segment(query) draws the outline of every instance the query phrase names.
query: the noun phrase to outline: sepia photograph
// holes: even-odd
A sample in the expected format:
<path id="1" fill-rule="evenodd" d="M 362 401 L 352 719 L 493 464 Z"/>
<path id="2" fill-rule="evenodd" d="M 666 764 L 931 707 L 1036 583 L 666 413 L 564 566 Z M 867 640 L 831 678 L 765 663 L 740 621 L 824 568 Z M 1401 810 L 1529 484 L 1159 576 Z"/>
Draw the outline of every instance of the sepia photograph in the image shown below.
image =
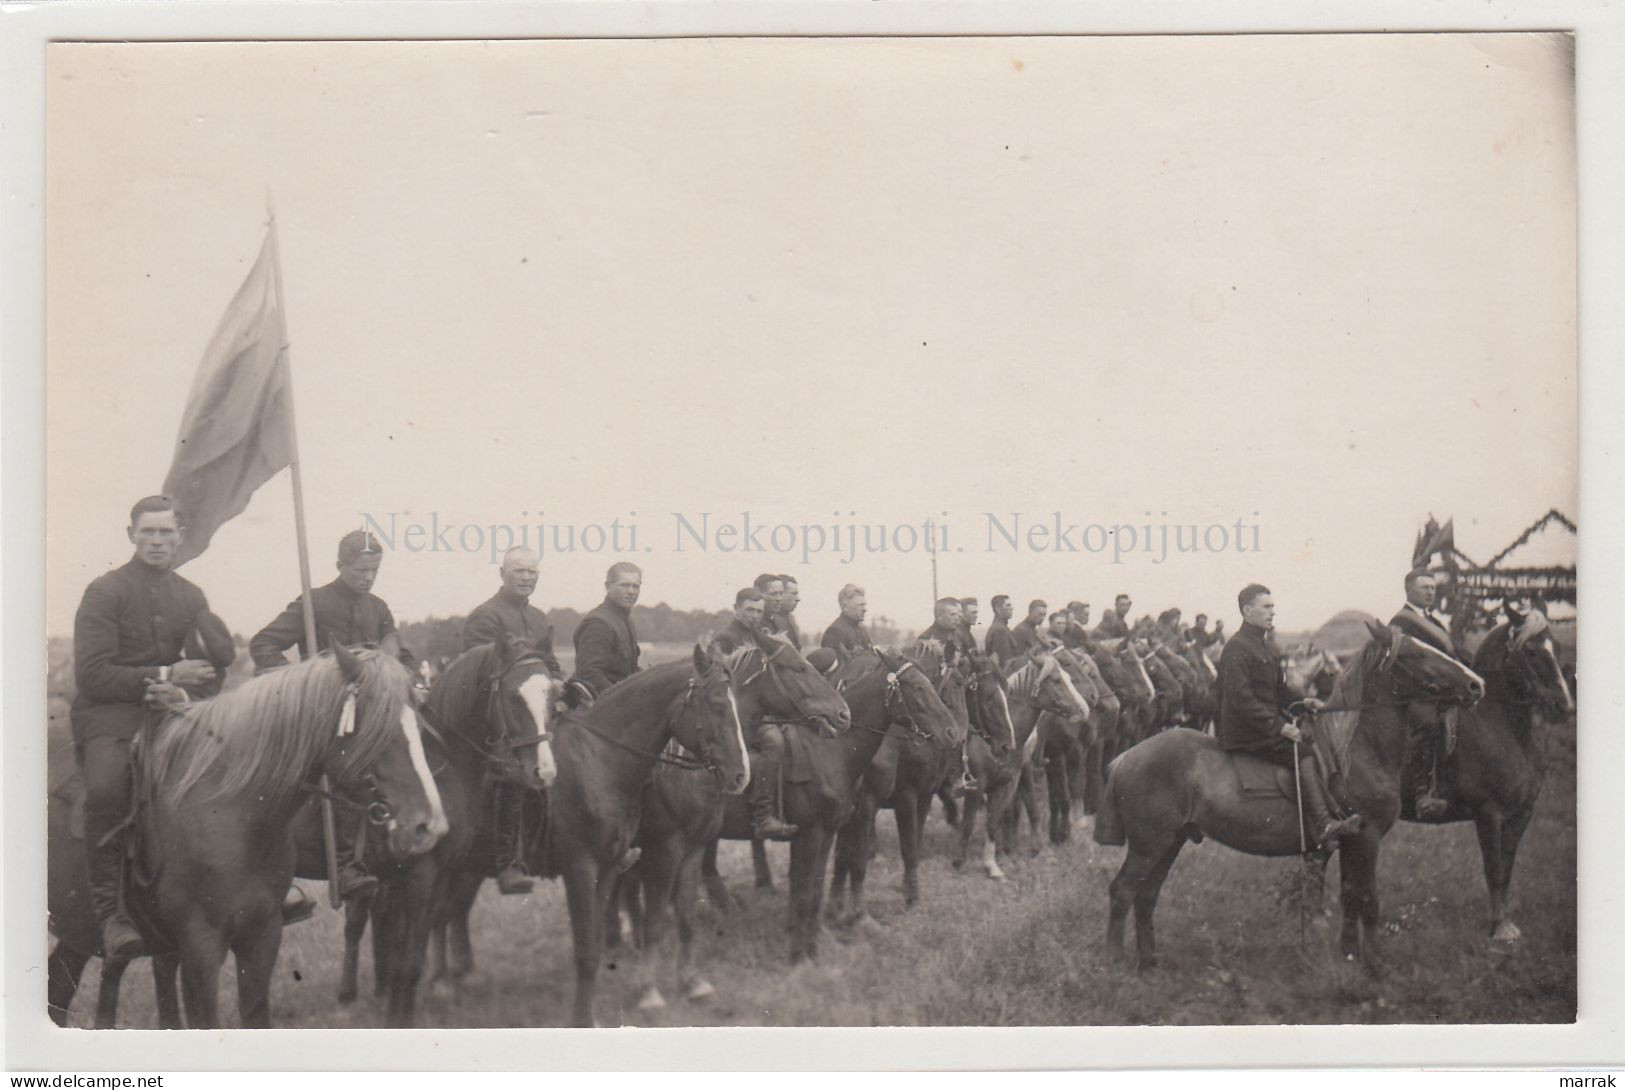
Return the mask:
<path id="1" fill-rule="evenodd" d="M 1580 250 L 1575 33 L 1563 29 L 1490 33 L 571 37 L 445 41 L 51 41 L 43 55 L 44 767 L 40 970 L 9 1010 L 53 1033 L 101 1030 L 989 1027 L 1574 1026 L 1581 1018 L 1579 805 Z"/>

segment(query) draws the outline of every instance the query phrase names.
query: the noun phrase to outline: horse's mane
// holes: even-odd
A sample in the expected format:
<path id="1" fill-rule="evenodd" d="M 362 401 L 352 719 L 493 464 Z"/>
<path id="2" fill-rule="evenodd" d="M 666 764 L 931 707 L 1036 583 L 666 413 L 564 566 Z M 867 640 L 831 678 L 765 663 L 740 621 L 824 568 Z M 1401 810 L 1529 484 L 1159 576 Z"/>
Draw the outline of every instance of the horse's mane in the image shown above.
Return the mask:
<path id="1" fill-rule="evenodd" d="M 1317 728 L 1330 743 L 1341 767 L 1346 765 L 1348 751 L 1352 744 L 1362 712 L 1358 706 L 1363 702 L 1364 684 L 1388 652 L 1388 648 L 1373 638 L 1365 644 L 1357 655 L 1351 657 L 1338 673 L 1328 704 L 1335 709 L 1346 709 L 1325 713 L 1317 719 Z"/>
<path id="2" fill-rule="evenodd" d="M 934 680 L 943 673 L 945 662 L 945 647 L 940 641 L 933 639 L 921 639 L 905 650 L 904 654 L 915 661 L 916 665 L 927 671 Z"/>
<path id="3" fill-rule="evenodd" d="M 1487 678 L 1488 674 L 1503 667 L 1515 628 L 1510 623 L 1502 621 L 1485 636 L 1474 656 L 1471 666 L 1475 672 Z"/>
<path id="4" fill-rule="evenodd" d="M 338 664 L 328 652 L 249 680 L 239 688 L 188 707 L 167 718 L 153 734 L 149 766 L 151 786 L 171 801 L 180 801 L 207 779 L 212 789 L 200 802 L 245 794 L 277 799 L 296 789 L 338 730 L 347 685 Z M 360 650 L 355 729 L 345 754 L 344 767 L 368 767 L 399 732 L 402 711 L 408 702 L 409 674 L 397 659 L 375 650 Z"/>
<path id="5" fill-rule="evenodd" d="M 613 685 L 594 701 L 588 714 L 595 717 L 602 713 L 607 715 L 610 722 L 616 721 L 623 705 L 635 700 L 641 700 L 647 691 L 686 677 L 693 669 L 693 663 L 685 659 L 653 666 L 639 671 Z"/>
<path id="6" fill-rule="evenodd" d="M 431 713 L 441 725 L 459 723 L 476 700 L 486 678 L 491 657 L 497 652 L 495 643 L 477 646 L 461 654 L 446 667 L 431 689 L 426 701 Z M 452 708 L 454 700 L 460 702 Z"/>
<path id="7" fill-rule="evenodd" d="M 832 684 L 858 681 L 882 668 L 884 662 L 877 649 L 867 648 L 855 652 L 848 658 L 841 661 L 829 679 Z"/>

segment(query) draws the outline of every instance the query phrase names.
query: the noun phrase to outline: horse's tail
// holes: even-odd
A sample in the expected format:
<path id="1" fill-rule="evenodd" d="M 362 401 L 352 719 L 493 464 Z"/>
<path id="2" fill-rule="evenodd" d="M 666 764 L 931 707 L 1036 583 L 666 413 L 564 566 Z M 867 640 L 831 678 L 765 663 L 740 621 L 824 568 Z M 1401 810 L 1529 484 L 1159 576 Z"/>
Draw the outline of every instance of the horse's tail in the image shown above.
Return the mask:
<path id="1" fill-rule="evenodd" d="M 1114 772 L 1120 762 L 1120 758 L 1113 760 L 1108 768 L 1100 805 L 1094 824 L 1093 833 L 1094 840 L 1101 845 L 1118 846 L 1126 843 L 1117 795 Z"/>

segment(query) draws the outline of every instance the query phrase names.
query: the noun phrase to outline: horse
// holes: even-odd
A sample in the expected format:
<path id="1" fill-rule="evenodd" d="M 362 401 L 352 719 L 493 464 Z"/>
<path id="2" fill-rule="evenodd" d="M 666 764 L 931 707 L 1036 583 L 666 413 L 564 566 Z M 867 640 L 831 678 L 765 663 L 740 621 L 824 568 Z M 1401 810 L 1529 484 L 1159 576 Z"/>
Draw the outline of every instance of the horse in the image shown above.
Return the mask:
<path id="1" fill-rule="evenodd" d="M 904 902 L 911 908 L 919 899 L 918 871 L 922 832 L 932 799 L 961 768 L 956 751 L 933 745 L 913 733 L 892 726 L 877 758 L 865 771 L 858 806 L 837 837 L 830 895 L 830 916 L 848 924 L 868 919 L 863 897 L 876 813 L 880 809 L 892 809 L 897 828 L 899 849 L 904 868 Z M 943 646 L 936 641 L 925 641 L 910 649 L 909 655 L 929 675 L 937 678 L 937 689 L 943 703 L 954 716 L 967 740 L 972 729 L 1008 737 L 1012 730 L 1003 677 L 995 663 L 984 657 L 960 656 L 950 663 L 943 658 Z M 849 887 L 852 900 L 848 909 L 845 893 Z"/>
<path id="2" fill-rule="evenodd" d="M 963 866 L 979 809 L 984 805 L 987 810 L 983 862 L 988 877 L 999 881 L 1005 877 L 996 859 L 999 851 L 1009 857 L 1013 854 L 1017 815 L 1015 807 L 1022 772 L 1032 757 L 1040 737 L 1037 730 L 1040 718 L 1046 714 L 1064 718 L 1086 719 L 1090 711 L 1065 670 L 1053 655 L 1043 651 L 1015 660 L 1006 669 L 1006 691 L 1010 708 L 1008 740 L 995 735 L 989 740 L 973 734 L 967 746 L 967 757 L 978 789 L 967 794 L 959 822 L 959 841 L 951 864 L 957 869 Z"/>
<path id="3" fill-rule="evenodd" d="M 1439 775 L 1451 804 L 1447 813 L 1430 824 L 1471 820 L 1475 822 L 1490 899 L 1491 940 L 1508 944 L 1518 942 L 1522 933 L 1509 916 L 1508 895 L 1518 844 L 1531 816 L 1545 773 L 1538 714 L 1557 720 L 1574 713 L 1574 705 L 1548 622 L 1539 611 L 1520 612 L 1509 603 L 1505 608 L 1508 620 L 1491 630 L 1474 656 L 1473 669 L 1485 678 L 1485 698 L 1462 714 L 1454 751 L 1440 762 Z M 1405 790 L 1403 820 L 1417 821 L 1412 805 L 1413 791 Z"/>
<path id="4" fill-rule="evenodd" d="M 1234 849 L 1261 856 L 1286 856 L 1305 852 L 1302 827 L 1291 793 L 1296 784 L 1280 784 L 1278 794 L 1261 800 L 1243 795 L 1239 764 L 1256 759 L 1223 751 L 1214 736 L 1177 727 L 1140 743 L 1113 761 L 1094 835 L 1098 844 L 1128 846 L 1126 857 L 1111 885 L 1107 944 L 1121 952 L 1128 910 L 1134 908 L 1139 966 L 1145 970 L 1156 963 L 1153 916 L 1163 883 L 1184 844 L 1210 836 Z M 1375 971 L 1378 906 L 1376 868 L 1379 843 L 1401 813 L 1400 780 L 1409 740 L 1408 706 L 1420 700 L 1469 705 L 1484 695 L 1484 681 L 1465 665 L 1397 630 L 1372 623 L 1372 641 L 1339 675 L 1331 713 L 1315 727 L 1317 751 L 1335 759 L 1343 806 L 1364 818 L 1362 830 L 1341 839 L 1342 951 Z M 1279 780 L 1292 781 L 1291 771 L 1281 770 Z"/>
<path id="5" fill-rule="evenodd" d="M 1120 704 L 1087 654 L 1080 649 L 1057 649 L 1054 656 L 1068 674 L 1089 710 L 1086 718 L 1080 721 L 1073 717 L 1048 716 L 1043 718 L 1039 747 L 1046 776 L 1050 843 L 1058 845 L 1070 839 L 1072 801 L 1084 794 L 1087 769 L 1092 753 L 1097 760 L 1105 733 L 1115 730 Z M 1032 820 L 1036 821 L 1036 805 L 1030 776 L 1024 776 L 1020 789 L 1023 804 Z"/>
<path id="6" fill-rule="evenodd" d="M 1295 652 L 1284 657 L 1283 666 L 1287 685 L 1300 696 L 1312 696 L 1324 699 L 1328 698 L 1342 664 L 1336 656 L 1311 644 L 1301 653 Z"/>
<path id="7" fill-rule="evenodd" d="M 787 748 L 783 793 L 784 819 L 798 828 L 791 842 L 790 889 L 790 962 L 794 964 L 815 958 L 827 863 L 836 833 L 854 811 L 858 796 L 857 779 L 874 759 L 890 723 L 897 723 L 939 746 L 957 747 L 963 739 L 957 722 L 938 696 L 934 683 L 913 657 L 878 648 L 861 652 L 839 664 L 833 678 L 851 710 L 851 729 L 834 737 L 818 735 L 797 726 L 802 735 Z M 719 838 L 752 840 L 752 824 L 744 799 L 729 799 Z M 806 764 L 807 782 L 793 782 L 794 749 L 799 748 Z"/>
<path id="8" fill-rule="evenodd" d="M 526 641 L 506 636 L 498 642 L 480 645 L 461 654 L 439 673 L 420 710 L 429 728 L 425 743 L 451 829 L 431 853 L 402 863 L 377 862 L 381 886 L 372 896 L 354 898 L 345 905 L 345 947 L 338 998 L 342 1004 L 356 999 L 360 944 L 370 920 L 374 921 L 374 974 L 376 990 L 386 997 L 386 1026 L 407 1028 L 414 1023 L 416 995 L 430 933 L 432 908 L 445 897 L 451 878 L 472 879 L 473 893 L 495 870 L 492 846 L 495 784 L 499 781 L 522 788 L 547 789 L 558 776 L 548 727 L 564 683 L 550 675 L 546 660 Z M 326 864 L 319 809 L 313 804 L 305 807 L 294 824 L 299 877 L 323 878 Z"/>
<path id="9" fill-rule="evenodd" d="M 1125 711 L 1120 720 L 1117 752 L 1105 755 L 1108 761 L 1136 743 L 1149 737 L 1162 727 L 1159 717 L 1164 701 L 1143 660 L 1136 652 L 1131 640 L 1125 638 L 1116 640 L 1101 640 L 1096 642 L 1102 653 L 1097 660 L 1106 675 L 1125 702 Z M 1123 686 L 1125 678 L 1132 692 L 1126 695 Z"/>
<path id="10" fill-rule="evenodd" d="M 341 791 L 367 799 L 368 818 L 381 827 L 388 850 L 401 858 L 426 854 L 448 829 L 441 801 L 426 762 L 406 669 L 394 658 L 373 650 L 353 651 L 337 644 L 332 652 L 248 681 L 234 691 L 179 709 L 145 730 L 138 741 L 140 772 L 133 881 L 127 882 L 126 903 L 154 957 L 161 1025 L 176 1029 L 182 1024 L 172 965 L 179 964 L 186 1022 L 192 1028 L 218 1028 L 218 971 L 228 951 L 236 958 L 240 1022 L 249 1029 L 270 1026 L 269 989 L 282 935 L 282 903 L 292 881 L 295 859 L 287 828 L 319 775 L 326 774 Z M 80 950 L 51 958 L 51 1006 L 65 1011 L 76 988 Z M 61 935 L 78 931 L 63 915 L 88 904 L 83 889 L 52 889 L 52 915 Z"/>
<path id="11" fill-rule="evenodd" d="M 678 990 L 692 1002 L 714 997 L 716 988 L 696 971 L 693 945 L 695 913 L 702 858 L 720 833 L 726 797 L 715 778 L 679 764 L 661 763 L 644 789 L 642 815 L 634 843 L 641 857 L 619 880 L 620 891 L 610 902 L 625 905 L 642 953 L 639 1010 L 658 1010 L 667 1006 L 659 984 L 663 976 L 676 981 Z M 745 646 L 727 655 L 742 720 L 751 725 L 768 716 L 849 725 L 851 710 L 832 684 L 784 637 L 769 637 L 755 646 Z M 710 892 L 717 904 L 728 904 L 728 894 L 713 871 Z M 606 919 L 607 939 L 619 942 L 619 916 L 613 912 Z M 676 950 L 670 940 L 673 914 L 676 922 Z"/>

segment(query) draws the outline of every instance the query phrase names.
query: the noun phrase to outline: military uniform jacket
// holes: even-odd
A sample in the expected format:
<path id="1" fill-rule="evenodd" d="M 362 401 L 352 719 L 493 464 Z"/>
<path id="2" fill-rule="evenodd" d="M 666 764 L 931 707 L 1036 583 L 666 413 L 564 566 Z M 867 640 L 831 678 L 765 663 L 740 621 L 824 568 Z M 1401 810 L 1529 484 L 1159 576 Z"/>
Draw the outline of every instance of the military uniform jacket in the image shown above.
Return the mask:
<path id="1" fill-rule="evenodd" d="M 872 649 L 874 645 L 871 637 L 863 625 L 842 614 L 828 626 L 821 640 L 822 647 L 840 652 L 850 652 Z"/>
<path id="2" fill-rule="evenodd" d="M 1025 619 L 1014 627 L 1011 631 L 1015 654 L 1022 654 L 1041 643 L 1036 626 L 1029 620 Z"/>
<path id="3" fill-rule="evenodd" d="M 935 622 L 917 637 L 921 640 L 934 640 L 943 644 L 947 658 L 952 658 L 965 651 L 961 631 L 958 627 L 948 627 L 939 622 Z"/>
<path id="4" fill-rule="evenodd" d="M 576 652 L 575 674 L 572 680 L 586 685 L 595 697 L 600 696 L 613 685 L 637 672 L 640 652 L 629 611 L 607 600 L 582 618 L 574 633 L 574 645 Z"/>
<path id="5" fill-rule="evenodd" d="M 159 677 L 159 668 L 180 661 L 198 618 L 209 610 L 204 594 L 196 585 L 171 571 L 158 571 L 134 556 L 128 563 L 94 580 L 86 590 L 74 622 L 74 662 L 76 693 L 69 718 L 76 743 L 99 737 L 133 738 L 144 724 L 146 681 Z M 209 689 L 192 689 L 191 696 L 209 695 Z"/>
<path id="6" fill-rule="evenodd" d="M 786 636 L 798 650 L 802 648 L 802 640 L 799 628 L 794 619 L 793 615 L 786 613 L 773 613 L 764 619 L 769 632 Z"/>
<path id="7" fill-rule="evenodd" d="M 1094 631 L 1096 637 L 1108 639 L 1121 638 L 1128 636 L 1128 627 L 1123 618 L 1114 609 L 1108 611 Z"/>
<path id="8" fill-rule="evenodd" d="M 317 638 L 317 653 L 329 648 L 332 638 L 349 647 L 365 644 L 378 644 L 398 630 L 391 612 L 384 600 L 369 592 L 357 593 L 339 579 L 311 591 Z M 302 658 L 311 654 L 305 643 L 302 598 L 295 598 L 279 616 L 254 636 L 250 643 L 250 653 L 257 670 L 276 668 L 288 664 L 282 652 L 297 645 Z"/>
<path id="9" fill-rule="evenodd" d="M 1390 624 L 1418 640 L 1459 659 L 1453 640 L 1442 618 L 1422 611 L 1408 602 L 1393 617 Z"/>
<path id="10" fill-rule="evenodd" d="M 504 634 L 525 641 L 538 652 L 554 677 L 562 677 L 562 669 L 553 652 L 553 629 L 541 610 L 503 590 L 499 591 L 473 610 L 465 621 L 462 634 L 462 647 L 465 652 L 480 645 L 497 643 Z"/>
<path id="11" fill-rule="evenodd" d="M 1284 711 L 1297 697 L 1286 684 L 1279 653 L 1263 629 L 1244 622 L 1235 635 L 1227 642 L 1221 655 L 1218 671 L 1220 702 L 1215 737 L 1225 750 L 1244 750 L 1265 748 L 1280 741 L 1280 730 L 1286 721 Z"/>
<path id="12" fill-rule="evenodd" d="M 1001 663 L 1006 663 L 1018 653 L 1013 633 L 1005 619 L 996 619 L 990 627 L 985 639 L 984 652 Z"/>

